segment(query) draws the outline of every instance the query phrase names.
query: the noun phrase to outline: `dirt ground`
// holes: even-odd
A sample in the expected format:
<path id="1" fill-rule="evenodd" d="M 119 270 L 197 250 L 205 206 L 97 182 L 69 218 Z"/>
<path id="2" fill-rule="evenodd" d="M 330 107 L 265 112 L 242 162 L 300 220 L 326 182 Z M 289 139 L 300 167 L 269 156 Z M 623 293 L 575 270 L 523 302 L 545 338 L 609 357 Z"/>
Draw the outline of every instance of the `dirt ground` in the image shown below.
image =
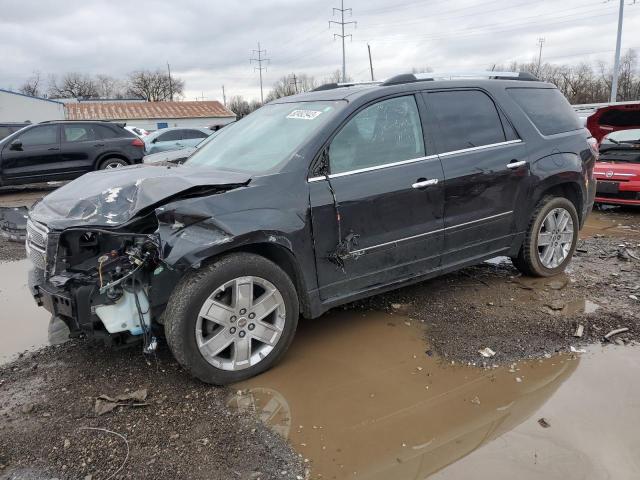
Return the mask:
<path id="1" fill-rule="evenodd" d="M 155 358 L 145 359 L 138 348 L 114 351 L 76 340 L 57 346 L 45 347 L 0 367 L 0 479 L 23 479 L 190 478 L 237 479 L 304 478 L 310 475 L 308 461 L 281 436 L 271 432 L 252 412 L 228 408 L 227 402 L 234 389 L 214 388 L 194 381 L 184 374 L 163 345 Z M 626 346 L 640 341 L 640 209 L 609 208 L 592 212 L 568 274 L 548 279 L 533 279 L 520 276 L 508 259 L 499 259 L 420 284 L 346 306 L 338 314 L 356 318 L 383 311 L 392 316 L 387 328 L 418 327 L 424 336 L 422 346 L 426 357 L 486 367 L 532 358 L 548 358 L 588 344 L 603 342 L 605 334 L 620 327 L 629 330 L 611 337 L 610 342 Z M 147 396 L 136 406 L 123 405 L 104 415 L 94 413 L 99 395 L 115 396 L 135 392 L 145 388 Z M 0 206 L 28 205 L 44 193 L 27 189 L 0 194 Z M 0 262 L 24 258 L 23 246 L 0 240 Z M 488 346 L 496 355 L 485 359 L 478 351 Z M 582 337 L 573 336 L 581 325 Z"/>

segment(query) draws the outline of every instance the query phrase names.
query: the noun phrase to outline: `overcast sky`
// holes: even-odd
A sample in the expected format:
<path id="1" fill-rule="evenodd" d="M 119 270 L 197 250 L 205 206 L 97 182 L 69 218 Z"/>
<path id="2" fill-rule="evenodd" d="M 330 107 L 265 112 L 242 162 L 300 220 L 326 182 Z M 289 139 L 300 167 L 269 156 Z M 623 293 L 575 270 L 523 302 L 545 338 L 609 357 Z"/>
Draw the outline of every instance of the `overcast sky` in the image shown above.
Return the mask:
<path id="1" fill-rule="evenodd" d="M 259 40 L 271 60 L 264 75 L 265 96 L 273 81 L 292 72 L 310 74 L 322 79 L 341 67 L 341 43 L 332 37 L 340 28 L 328 23 L 340 0 L 253 0 L 235 1 L 157 0 L 66 0 L 62 1 L 0 0 L 0 88 L 16 88 L 36 70 L 45 75 L 74 71 L 123 77 L 138 68 L 165 68 L 168 60 L 174 73 L 185 80 L 187 101 L 203 96 L 207 99 L 222 99 L 221 85 L 225 85 L 227 96 L 239 94 L 249 98 L 260 98 L 258 73 L 248 61 Z M 358 80 L 369 80 L 367 42 L 371 45 L 374 73 L 378 79 L 428 66 L 437 71 L 484 69 L 494 63 L 501 64 L 538 58 L 538 37 L 544 37 L 543 59 L 559 63 L 613 61 L 619 0 L 412 0 L 344 0 L 353 13 L 346 19 L 357 21 L 357 26 L 349 25 L 345 29 L 354 36 L 346 41 L 347 74 Z M 640 4 L 627 0 L 622 49 L 640 48 Z"/>

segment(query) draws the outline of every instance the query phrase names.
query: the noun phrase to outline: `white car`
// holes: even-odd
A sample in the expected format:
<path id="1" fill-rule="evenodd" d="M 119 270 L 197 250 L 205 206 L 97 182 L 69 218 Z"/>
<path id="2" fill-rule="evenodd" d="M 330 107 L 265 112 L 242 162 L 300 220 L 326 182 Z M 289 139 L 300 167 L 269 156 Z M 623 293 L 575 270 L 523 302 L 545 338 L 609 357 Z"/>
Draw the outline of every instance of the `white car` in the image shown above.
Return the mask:
<path id="1" fill-rule="evenodd" d="M 148 135 L 151 133 L 144 129 L 138 127 L 130 126 L 125 126 L 124 128 L 130 132 L 134 134 L 140 138 L 143 138 Z"/>

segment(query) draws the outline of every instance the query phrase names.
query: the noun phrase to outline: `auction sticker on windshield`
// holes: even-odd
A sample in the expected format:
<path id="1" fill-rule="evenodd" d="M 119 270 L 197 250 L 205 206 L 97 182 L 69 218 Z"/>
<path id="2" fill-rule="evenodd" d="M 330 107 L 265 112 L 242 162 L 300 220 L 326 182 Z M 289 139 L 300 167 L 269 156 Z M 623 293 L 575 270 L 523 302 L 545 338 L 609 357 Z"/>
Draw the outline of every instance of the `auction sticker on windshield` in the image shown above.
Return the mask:
<path id="1" fill-rule="evenodd" d="M 312 120 L 319 116 L 323 112 L 314 110 L 295 110 L 288 114 L 286 118 L 297 119 Z"/>

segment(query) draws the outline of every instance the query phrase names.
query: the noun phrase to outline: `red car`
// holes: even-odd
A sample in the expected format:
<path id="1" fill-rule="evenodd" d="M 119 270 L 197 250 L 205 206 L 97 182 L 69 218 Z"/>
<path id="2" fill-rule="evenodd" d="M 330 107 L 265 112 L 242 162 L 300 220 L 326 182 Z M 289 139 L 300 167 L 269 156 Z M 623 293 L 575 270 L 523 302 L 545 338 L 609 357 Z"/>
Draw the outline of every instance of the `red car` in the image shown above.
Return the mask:
<path id="1" fill-rule="evenodd" d="M 593 176 L 598 180 L 595 202 L 606 204 L 629 205 L 640 205 L 640 129 L 633 129 L 619 130 L 604 137 L 600 145 L 600 153 L 599 160 L 594 167 Z"/>
<path id="2" fill-rule="evenodd" d="M 594 138 L 600 143 L 605 136 L 615 131 L 626 129 L 635 129 L 640 128 L 640 102 L 626 102 L 622 103 L 613 104 L 599 108 L 593 114 L 589 116 L 586 122 L 586 126 Z"/>

